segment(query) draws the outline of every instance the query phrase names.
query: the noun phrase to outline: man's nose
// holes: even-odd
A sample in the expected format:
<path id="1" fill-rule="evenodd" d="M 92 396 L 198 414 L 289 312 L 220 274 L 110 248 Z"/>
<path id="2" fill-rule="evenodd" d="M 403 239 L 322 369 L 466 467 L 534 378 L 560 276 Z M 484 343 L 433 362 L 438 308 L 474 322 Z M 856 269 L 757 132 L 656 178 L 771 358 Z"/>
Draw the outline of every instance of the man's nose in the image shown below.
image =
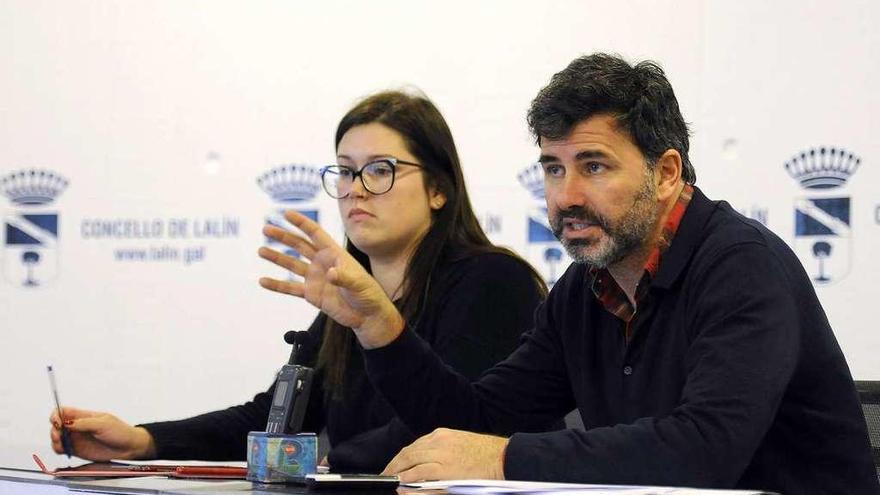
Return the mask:
<path id="1" fill-rule="evenodd" d="M 587 193 L 584 182 L 572 174 L 565 177 L 552 187 L 548 187 L 545 192 L 548 206 L 554 205 L 561 210 L 565 210 L 573 206 L 583 206 Z"/>

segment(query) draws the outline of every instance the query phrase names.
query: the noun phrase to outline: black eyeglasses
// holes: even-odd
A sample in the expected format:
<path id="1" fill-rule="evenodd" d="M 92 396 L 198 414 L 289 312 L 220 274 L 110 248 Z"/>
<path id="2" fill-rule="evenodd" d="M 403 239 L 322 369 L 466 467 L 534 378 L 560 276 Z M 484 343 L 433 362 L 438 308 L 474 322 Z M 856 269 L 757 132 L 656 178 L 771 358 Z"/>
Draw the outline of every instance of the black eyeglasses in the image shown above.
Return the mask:
<path id="1" fill-rule="evenodd" d="M 380 195 L 388 192 L 393 186 L 396 174 L 396 166 L 401 165 L 408 165 L 423 168 L 421 164 L 393 158 L 385 158 L 365 164 L 360 170 L 356 170 L 351 167 L 339 165 L 332 165 L 321 168 L 321 174 L 322 184 L 326 192 L 332 197 L 338 199 L 345 198 L 350 194 L 355 178 L 359 177 L 365 190 L 375 195 Z"/>

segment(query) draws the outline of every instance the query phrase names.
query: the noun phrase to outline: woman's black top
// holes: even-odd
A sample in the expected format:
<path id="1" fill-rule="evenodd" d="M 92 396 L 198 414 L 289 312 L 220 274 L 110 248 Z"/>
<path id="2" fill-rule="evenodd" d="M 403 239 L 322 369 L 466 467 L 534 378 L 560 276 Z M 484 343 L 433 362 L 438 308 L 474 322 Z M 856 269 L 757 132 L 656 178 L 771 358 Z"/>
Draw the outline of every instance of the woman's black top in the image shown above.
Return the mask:
<path id="1" fill-rule="evenodd" d="M 433 272 L 421 314 L 417 316 L 415 330 L 449 366 L 473 380 L 492 365 L 506 357 L 517 345 L 521 334 L 533 325 L 533 312 L 541 301 L 541 294 L 529 268 L 522 262 L 510 256 L 498 253 L 484 253 L 456 260 L 439 262 Z M 399 450 L 417 439 L 397 417 L 391 407 L 373 388 L 364 370 L 361 348 L 355 343 L 349 357 L 342 397 L 333 398 L 323 390 L 320 370 L 316 375 L 302 431 L 319 432 L 326 427 L 331 446 L 328 457 L 332 470 L 340 472 L 380 472 Z M 153 435 L 159 459 L 242 460 L 246 459 L 246 440 L 248 431 L 264 431 L 275 384 L 265 392 L 259 393 L 250 401 L 244 404 L 182 420 L 141 425 Z M 322 312 L 308 328 L 310 338 L 297 359 L 298 364 L 315 367 L 327 317 Z"/>

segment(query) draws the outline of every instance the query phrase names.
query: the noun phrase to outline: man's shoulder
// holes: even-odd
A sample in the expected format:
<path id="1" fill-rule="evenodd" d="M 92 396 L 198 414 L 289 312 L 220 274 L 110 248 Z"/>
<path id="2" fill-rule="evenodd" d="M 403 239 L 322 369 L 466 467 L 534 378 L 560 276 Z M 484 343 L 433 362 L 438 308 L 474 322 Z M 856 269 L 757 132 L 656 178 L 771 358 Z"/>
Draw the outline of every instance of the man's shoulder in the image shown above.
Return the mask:
<path id="1" fill-rule="evenodd" d="M 776 237 L 771 231 L 758 222 L 745 216 L 738 212 L 728 203 L 723 201 L 716 201 L 716 208 L 706 225 L 705 232 L 705 241 L 714 245 L 722 246 L 749 243 L 755 243 L 763 245 L 767 245 L 770 237 Z"/>
<path id="2" fill-rule="evenodd" d="M 742 245 L 751 244 L 776 249 L 785 243 L 764 225 L 739 213 L 727 201 L 710 199 L 699 189 L 695 187 L 694 195 L 673 243 L 673 249 L 677 243 L 691 246 L 687 251 L 695 251 L 702 254 L 726 250 Z M 674 251 L 684 254 L 679 248 Z"/>
<path id="3" fill-rule="evenodd" d="M 727 201 L 713 201 L 714 209 L 699 234 L 700 238 L 694 253 L 694 263 L 714 265 L 718 262 L 719 258 L 747 252 L 761 257 L 766 256 L 768 260 L 776 260 L 772 263 L 777 266 L 786 266 L 787 270 L 799 265 L 797 257 L 786 243 L 775 233 L 758 221 L 747 217 L 738 212 Z M 750 268 L 743 265 L 742 269 Z"/>
<path id="4" fill-rule="evenodd" d="M 751 245 L 762 246 L 772 251 L 786 248 L 786 243 L 767 227 L 756 220 L 746 217 L 734 209 L 726 200 L 705 200 L 694 206 L 701 209 L 711 209 L 711 213 L 698 232 L 690 232 L 685 235 L 699 235 L 698 250 L 704 252 L 715 252 L 728 250 L 738 246 Z"/>

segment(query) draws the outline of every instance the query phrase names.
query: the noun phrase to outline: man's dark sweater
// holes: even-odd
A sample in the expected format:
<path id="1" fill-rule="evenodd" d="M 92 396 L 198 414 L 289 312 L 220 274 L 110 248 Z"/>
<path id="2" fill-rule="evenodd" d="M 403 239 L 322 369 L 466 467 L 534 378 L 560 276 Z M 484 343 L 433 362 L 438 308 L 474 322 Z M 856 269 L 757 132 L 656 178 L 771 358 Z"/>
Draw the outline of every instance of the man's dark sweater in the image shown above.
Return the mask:
<path id="1" fill-rule="evenodd" d="M 476 379 L 483 371 L 504 358 L 515 348 L 523 331 L 530 327 L 533 313 L 541 298 L 537 283 L 526 263 L 504 254 L 488 253 L 455 260 L 443 259 L 434 270 L 423 310 L 417 321 L 417 333 L 434 348 L 429 350 L 469 379 Z M 320 371 L 314 385 L 302 430 L 319 432 L 326 426 L 332 448 L 327 456 L 333 471 L 352 472 L 380 472 L 398 451 L 417 438 L 394 414 L 393 410 L 375 390 L 366 376 L 360 351 L 352 348 L 342 398 L 328 398 L 324 392 Z M 264 430 L 275 385 L 245 404 L 183 420 L 142 425 L 153 435 L 160 459 L 241 460 L 245 459 L 247 432 Z M 310 342 L 299 354 L 298 363 L 314 367 L 324 333 L 326 315 L 320 314 L 309 328 Z M 400 373 L 395 380 L 405 381 L 409 377 Z"/>
<path id="2" fill-rule="evenodd" d="M 791 250 L 766 228 L 737 214 L 725 202 L 711 202 L 698 189 L 635 317 L 633 339 L 626 344 L 623 322 L 605 310 L 592 293 L 588 266 L 572 264 L 536 315 L 536 327 L 510 357 L 484 374 L 476 384 L 446 368 L 409 329 L 387 347 L 364 352 L 369 376 L 408 426 L 422 434 L 440 426 L 511 435 L 504 459 L 505 476 L 510 479 L 764 489 L 788 494 L 837 493 L 880 494 L 871 456 L 865 422 L 847 365 L 806 273 Z M 577 406 L 587 429 L 533 434 L 545 420 Z"/>

